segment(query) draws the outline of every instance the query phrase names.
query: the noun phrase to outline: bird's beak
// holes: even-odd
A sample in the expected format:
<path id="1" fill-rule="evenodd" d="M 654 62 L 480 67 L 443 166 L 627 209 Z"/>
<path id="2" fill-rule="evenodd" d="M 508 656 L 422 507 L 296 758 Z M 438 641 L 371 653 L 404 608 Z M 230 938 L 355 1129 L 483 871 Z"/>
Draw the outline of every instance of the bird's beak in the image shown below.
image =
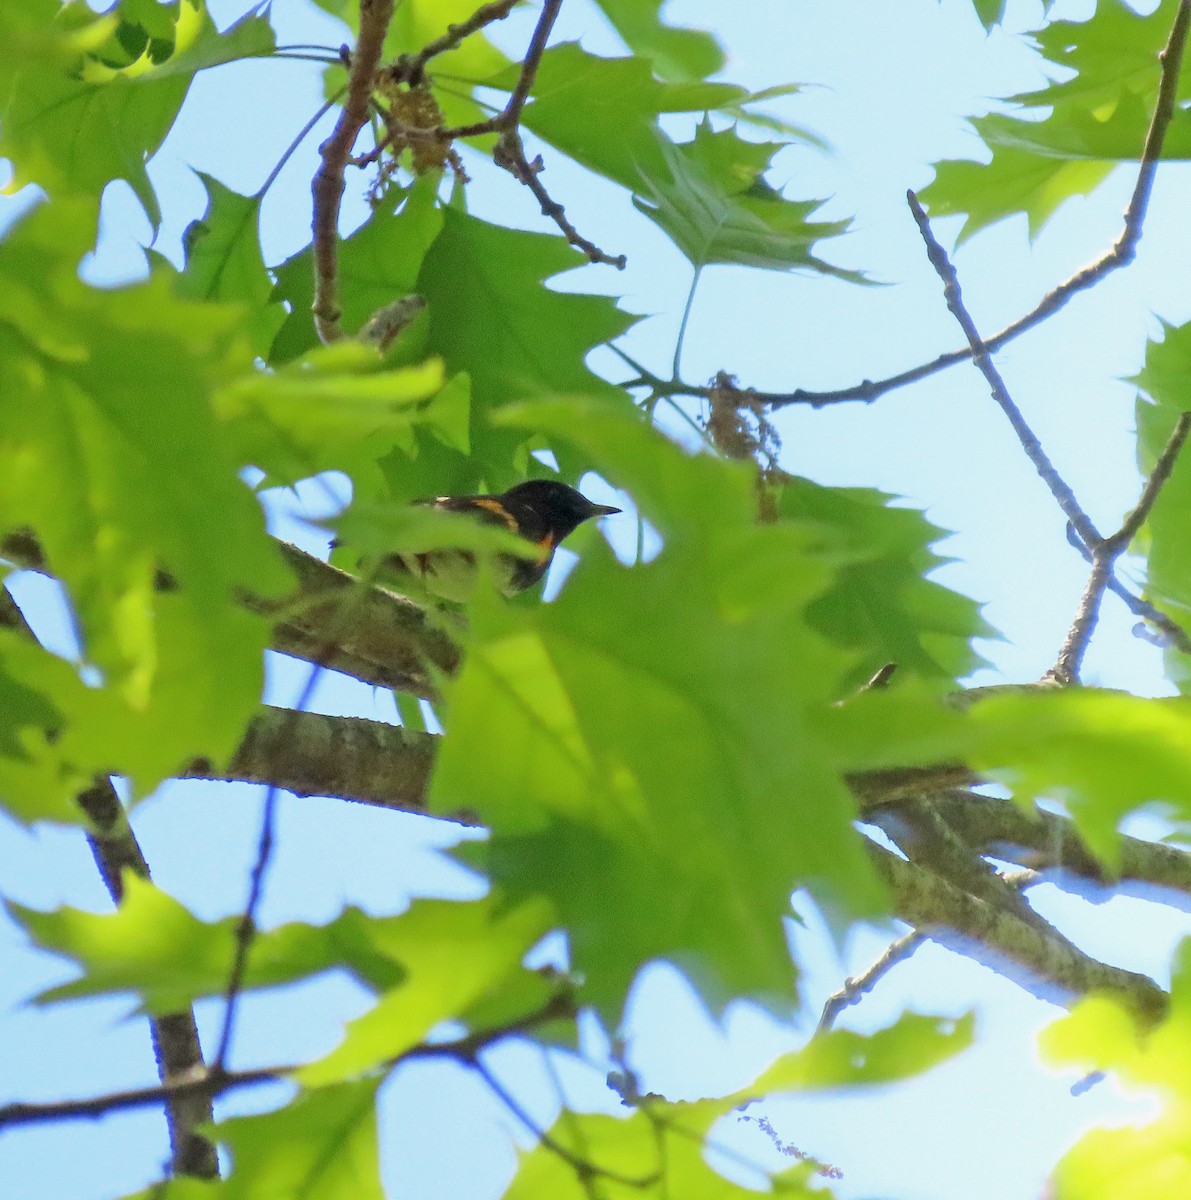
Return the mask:
<path id="1" fill-rule="evenodd" d="M 591 515 L 597 517 L 618 514 L 624 511 L 616 507 L 605 505 L 591 504 Z"/>

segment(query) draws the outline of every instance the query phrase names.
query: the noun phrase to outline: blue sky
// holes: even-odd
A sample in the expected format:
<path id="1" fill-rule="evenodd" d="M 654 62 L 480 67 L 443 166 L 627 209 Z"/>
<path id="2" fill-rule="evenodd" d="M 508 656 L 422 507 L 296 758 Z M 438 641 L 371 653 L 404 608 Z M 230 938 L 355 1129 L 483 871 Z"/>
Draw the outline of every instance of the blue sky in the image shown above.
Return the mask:
<path id="1" fill-rule="evenodd" d="M 774 107 L 829 139 L 833 155 L 799 147 L 779 154 L 773 180 L 795 197 L 828 196 L 824 217 L 856 216 L 854 232 L 819 249 L 836 264 L 864 268 L 889 286 L 862 289 L 819 278 L 715 267 L 705 271 L 685 343 L 684 377 L 700 383 L 722 368 L 761 388 L 833 387 L 907 368 L 961 342 L 905 206 L 904 190 L 930 181 L 930 161 L 979 152 L 961 117 L 1040 82 L 1038 62 L 1009 34 L 985 36 L 967 0 L 757 0 L 744 6 L 692 0 L 669 6 L 672 21 L 716 28 L 729 52 L 728 78 L 756 88 L 793 81 L 815 85 Z M 768 1113 L 780 1136 L 844 1171 L 838 1195 L 981 1200 L 1036 1193 L 1048 1166 L 1089 1122 L 1147 1111 L 1104 1084 L 1079 1097 L 1036 1062 L 1034 1034 L 1060 1012 L 971 960 L 932 944 L 896 970 L 842 1023 L 872 1029 L 904 1010 L 979 1014 L 977 1047 L 913 1084 L 856 1095 L 774 1102 Z M 956 560 L 938 578 L 980 600 L 1006 640 L 982 647 L 996 668 L 978 682 L 1035 680 L 1053 660 L 1084 585 L 1084 565 L 1066 543 L 1063 520 L 972 369 L 962 366 L 872 404 L 782 412 L 783 466 L 826 483 L 878 487 L 903 497 L 955 534 L 942 548 Z M 1108 526 L 1136 497 L 1132 388 L 1120 381 L 1136 371 L 1158 316 L 1177 323 L 1190 317 L 1184 228 L 1191 201 L 1185 167 L 1163 168 L 1137 263 L 998 356 L 1011 391 L 1094 518 Z M 477 881 L 435 853 L 454 836 L 422 820 L 332 801 L 286 799 L 263 914 L 266 921 L 330 919 L 345 902 L 395 912 L 411 894 L 475 895 Z M 789 1025 L 740 1004 L 716 1027 L 675 970 L 659 966 L 640 980 L 628 1025 L 630 1054 L 645 1087 L 677 1098 L 740 1086 L 777 1052 L 805 1040 L 823 997 L 879 953 L 891 929 L 858 930 L 838 957 L 814 911 L 800 907 L 807 1014 Z M 176 259 L 182 230 L 205 203 L 191 166 L 249 193 L 322 99 L 317 67 L 236 63 L 198 78 L 183 116 L 150 169 L 167 215 L 156 245 Z M 0 1094 L 48 1099 L 146 1082 L 152 1070 L 144 1026 L 120 1001 L 33 1011 L 20 1002 L 68 973 L 60 963 L 28 950 L 9 924 L 0 925 Z M 495 1197 L 515 1165 L 509 1137 L 523 1134 L 475 1080 L 440 1066 L 405 1070 L 384 1092 L 382 1136 L 385 1177 L 394 1197 Z M 259 789 L 172 784 L 137 810 L 136 828 L 159 883 L 205 918 L 240 910 L 255 843 Z M 625 308 L 652 316 L 631 333 L 625 348 L 664 371 L 689 282 L 689 266 L 615 188 L 580 174 L 547 152 L 548 183 L 578 227 L 605 249 L 630 255 L 628 271 L 586 267 L 556 286 L 620 294 Z M 1020 217 L 973 238 L 955 257 L 972 313 L 985 332 L 999 328 L 1112 242 L 1133 180 L 1126 169 L 1091 199 L 1068 202 L 1033 247 Z M 149 1112 L 10 1134 L 0 1140 L 0 1191 L 45 1200 L 97 1200 L 145 1185 L 167 1153 L 161 1116 Z M 235 1054 L 241 1064 L 292 1060 L 330 1049 L 365 997 L 336 977 L 246 1002 Z M 1090 952 L 1166 981 L 1171 949 L 1188 928 L 1186 914 L 1129 898 L 1095 905 L 1041 886 L 1032 899 Z M 0 826 L 5 894 L 41 908 L 69 902 L 103 910 L 107 902 L 79 833 Z M 1150 694 L 1163 690 L 1156 652 L 1130 635 L 1133 619 L 1110 597 L 1087 666 L 1087 680 Z M 271 263 L 299 249 L 309 237 L 309 181 L 324 126 L 296 153 L 264 205 L 264 246 Z M 106 197 L 100 249 L 85 271 L 96 283 L 114 283 L 138 273 L 149 228 L 122 184 Z M 528 228 L 544 228 L 531 199 L 507 176 L 473 163 L 473 211 Z M 513 1046 L 491 1061 L 543 1122 L 556 1107 L 556 1087 L 537 1052 Z M 278 0 L 279 41 L 341 43 L 343 30 L 304 0 Z M 312 707 L 393 719 L 392 702 L 351 681 L 323 679 Z M 617 43 L 584 0 L 567 0 L 556 34 L 613 53 Z M 597 1069 L 559 1068 L 575 1106 L 602 1105 Z M 53 596 L 42 584 L 24 579 L 19 595 L 33 618 L 55 629 Z M 286 704 L 300 693 L 304 669 L 274 661 L 269 699 Z M 743 1153 L 778 1162 L 756 1128 L 736 1123 L 720 1136 Z M 516 54 L 533 10 L 502 23 L 497 36 Z M 1042 6 L 1010 0 L 1009 28 L 1029 28 Z M 287 516 L 295 497 L 277 497 L 278 529 L 304 537 Z M 347 220 L 363 218 L 362 184 L 348 184 Z M 211 5 L 221 24 L 244 11 L 241 0 Z M 226 1112 L 269 1102 L 262 1092 L 229 1102 Z M 596 1057 L 607 1050 L 598 1031 L 588 1027 L 585 1048 Z M 1092 6 L 1059 2 L 1054 15 L 1083 16 Z M 219 1010 L 199 1012 L 209 1039 Z"/>

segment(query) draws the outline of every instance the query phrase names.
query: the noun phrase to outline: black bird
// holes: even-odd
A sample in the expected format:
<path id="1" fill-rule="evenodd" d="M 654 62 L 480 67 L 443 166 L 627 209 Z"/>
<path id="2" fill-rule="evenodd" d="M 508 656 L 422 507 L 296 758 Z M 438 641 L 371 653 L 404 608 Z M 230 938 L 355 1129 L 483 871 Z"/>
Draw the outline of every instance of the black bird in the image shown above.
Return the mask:
<path id="1" fill-rule="evenodd" d="M 582 523 L 592 518 L 622 512 L 619 508 L 593 503 L 574 488 L 554 480 L 528 480 L 498 495 L 444 496 L 421 502 L 444 511 L 474 516 L 481 523 L 503 527 L 532 543 L 535 548 L 524 555 L 501 552 L 493 556 L 493 583 L 507 596 L 530 588 L 545 575 L 557 546 Z M 447 600 L 465 601 L 473 590 L 478 573 L 474 554 L 469 550 L 440 549 L 422 552 L 392 554 L 384 559 L 385 565 L 417 578 L 428 592 Z"/>

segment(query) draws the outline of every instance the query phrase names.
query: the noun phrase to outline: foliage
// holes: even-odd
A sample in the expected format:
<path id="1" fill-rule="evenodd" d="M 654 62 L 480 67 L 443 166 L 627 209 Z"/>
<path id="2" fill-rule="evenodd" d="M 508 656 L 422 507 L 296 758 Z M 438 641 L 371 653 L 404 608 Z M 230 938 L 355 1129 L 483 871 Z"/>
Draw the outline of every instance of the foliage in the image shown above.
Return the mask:
<path id="1" fill-rule="evenodd" d="M 148 169 L 200 73 L 239 59 L 285 57 L 261 8 L 220 32 L 202 0 L 124 0 L 100 17 L 82 0 L 40 0 L 0 11 L 0 154 L 46 194 L 0 240 L 0 534 L 5 562 L 53 573 L 75 621 L 76 655 L 54 656 L 0 609 L 0 804 L 16 822 L 73 825 L 114 838 L 78 800 L 99 777 L 126 780 L 131 805 L 186 770 L 231 777 L 262 700 L 264 652 L 300 617 L 323 622 L 303 655 L 319 663 L 355 635 L 374 582 L 368 569 L 335 600 L 293 574 L 265 526 L 272 490 L 340 471 L 352 484 L 336 559 L 350 570 L 393 547 L 456 545 L 457 530 L 407 506 L 423 495 L 501 491 L 526 477 L 598 478 L 619 490 L 660 549 L 626 563 L 589 529 L 575 539 L 583 558 L 556 601 L 506 600 L 481 587 L 464 612 L 432 610 L 418 619 L 459 646 L 463 666 L 396 700 L 408 724 L 426 700 L 444 729 L 426 802 L 433 817 L 464 813 L 487 831 L 453 852 L 484 880 L 479 900 L 420 898 L 406 911 L 255 928 L 238 913 L 209 920 L 130 872 L 115 914 L 8 906 L 27 938 L 80 968 L 38 1004 L 125 994 L 155 1018 L 344 970 L 367 997 L 340 1044 L 312 1062 L 277 1068 L 297 1090 L 267 1114 L 227 1119 L 204 1131 L 231 1151 L 225 1182 L 177 1179 L 151 1196 L 380 1197 L 377 1091 L 415 1058 L 452 1060 L 518 1113 L 482 1053 L 517 1037 L 568 1063 L 581 1059 L 580 1018 L 618 1038 L 633 984 L 657 960 L 677 965 L 715 1016 L 743 1000 L 787 1018 L 799 1010 L 799 966 L 790 954 L 791 894 L 801 888 L 841 929 L 901 912 L 861 823 L 879 819 L 864 774 L 962 767 L 1008 787 L 1025 810 L 1036 796 L 1062 800 L 1104 879 L 1120 868 L 1120 824 L 1152 800 L 1190 822 L 1187 704 L 1078 689 L 1027 689 L 957 710 L 944 701 L 981 662 L 972 640 L 993 635 L 976 603 L 934 581 L 943 529 L 879 491 L 830 487 L 776 470 L 757 395 L 722 379 L 712 389 L 644 374 L 622 386 L 592 354 L 619 341 L 639 319 L 612 295 L 585 288 L 583 244 L 547 201 L 558 230 L 532 233 L 461 176 L 378 146 L 371 216 L 336 244 L 345 341 L 321 347 L 310 318 L 323 271 L 315 245 L 270 264 L 260 242 L 265 187 L 247 196 L 202 173 L 207 209 L 188 231 L 182 264 L 149 253 L 143 280 L 102 292 L 79 279 L 109 184 L 126 181 L 156 231 L 163 212 Z M 809 288 L 867 283 L 830 259 L 849 221 L 816 217 L 821 201 L 778 186 L 775 156 L 818 139 L 763 108 L 798 86 L 756 93 L 717 78 L 725 59 L 712 33 L 666 25 L 658 2 L 598 1 L 628 53 L 598 56 L 577 43 L 553 43 L 538 61 L 519 124 L 553 154 L 617 187 L 691 265 L 806 272 Z M 1064 201 L 1139 158 L 1159 88 L 1155 61 L 1174 20 L 1174 0 L 1141 18 L 1120 0 L 1102 0 L 1088 21 L 1050 21 L 1034 36 L 1040 55 L 1068 75 L 972 122 L 991 161 L 941 164 L 925 198 L 933 215 L 964 214 L 962 238 L 1019 211 L 1036 234 Z M 969 1044 L 972 1022 L 908 1014 L 873 1036 L 827 1032 L 727 1096 L 681 1102 L 641 1093 L 628 1071 L 618 1113 L 563 1111 L 520 1159 L 508 1196 L 746 1195 L 704 1157 L 721 1119 L 772 1094 L 893 1083 L 935 1066 Z M 1191 1125 L 1184 1084 L 1162 1065 L 1186 1042 L 1186 953 L 1166 1021 L 1142 1041 L 1107 1002 L 1091 1001 L 1050 1035 L 1051 1054 L 1167 1088 L 1175 1099 L 1154 1127 L 1087 1138 L 1059 1168 L 1061 1195 L 1164 1195 L 1186 1191 L 1180 1155 Z M 388 28 L 382 55 L 397 73 L 437 38 L 447 43 L 394 88 L 419 89 L 446 127 L 486 122 L 527 76 L 479 27 L 462 35 L 476 0 L 404 0 Z M 1177 462 L 1137 540 L 1156 617 L 1191 613 L 1191 560 L 1185 532 L 1191 464 Z M 1180 325 L 1149 347 L 1139 384 L 1138 460 L 1151 473 L 1186 406 L 1191 335 Z M 454 140 L 517 174 L 515 132 L 500 123 Z M 829 1194 L 824 1165 L 809 1161 L 757 1179 L 795 1195 Z M 385 305 L 416 296 L 409 322 L 382 348 L 357 336 Z M 679 439 L 653 419 L 676 396 L 698 400 Z M 1176 105 L 1166 154 L 1187 158 L 1191 117 Z M 339 95 L 346 68 L 328 47 L 325 91 Z M 319 0 L 359 35 L 359 5 Z M 727 397 L 739 426 L 726 440 L 712 407 Z M 986 30 L 1003 17 L 1004 3 L 973 1 Z M 1169 677 L 1184 685 L 1188 657 L 1168 648 Z M 863 686 L 889 662 L 899 669 L 891 689 Z M 471 531 L 466 548 L 509 550 L 508 543 Z M 566 947 L 551 968 L 535 966 L 549 942 Z"/>

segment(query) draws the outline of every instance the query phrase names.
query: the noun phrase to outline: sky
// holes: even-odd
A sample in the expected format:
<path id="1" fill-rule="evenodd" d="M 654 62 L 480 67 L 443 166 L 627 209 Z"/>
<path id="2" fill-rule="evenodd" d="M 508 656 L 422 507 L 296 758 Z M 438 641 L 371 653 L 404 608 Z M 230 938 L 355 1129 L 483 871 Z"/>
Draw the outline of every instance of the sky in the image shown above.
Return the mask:
<path id="1" fill-rule="evenodd" d="M 827 138 L 833 154 L 799 147 L 780 153 L 771 179 L 795 197 L 829 196 L 822 217 L 856 217 L 852 233 L 819 248 L 834 264 L 867 270 L 885 286 L 862 289 L 815 277 L 709 267 L 697 293 L 683 354 L 683 376 L 700 383 L 722 368 L 757 388 L 831 388 L 898 371 L 961 343 L 903 199 L 930 180 L 930 161 L 979 153 L 962 118 L 1042 81 L 1036 59 L 1008 33 L 984 34 L 967 0 L 756 0 L 727 9 L 719 0 L 684 0 L 666 10 L 672 22 L 715 28 L 729 51 L 728 79 L 757 88 L 794 81 L 809 85 L 774 109 Z M 766 1111 L 781 1138 L 842 1169 L 837 1195 L 924 1200 L 1034 1196 L 1060 1151 L 1093 1121 L 1133 1119 L 1149 1107 L 1103 1084 L 1073 1098 L 1072 1079 L 1039 1066 L 1033 1038 L 1060 1010 L 952 950 L 928 944 L 839 1022 L 863 1030 L 885 1025 L 904 1010 L 978 1015 L 977 1046 L 916 1082 L 863 1093 L 775 1102 Z M 1005 639 L 980 646 L 992 665 L 975 682 L 1033 681 L 1051 664 L 1076 608 L 1086 569 L 1064 538 L 1064 522 L 972 368 L 961 366 L 871 404 L 781 412 L 784 468 L 828 484 L 879 487 L 922 509 L 951 536 L 939 580 L 978 599 Z M 1184 228 L 1191 197 L 1186 167 L 1163 167 L 1137 262 L 997 357 L 1011 391 L 1094 520 L 1108 527 L 1136 498 L 1131 376 L 1159 322 L 1191 318 Z M 808 927 L 797 935 L 807 1006 L 793 1024 L 741 1004 L 713 1023 L 676 970 L 658 965 L 639 980 L 626 1030 L 643 1087 L 680 1099 L 739 1087 L 777 1054 L 806 1040 L 824 997 L 878 954 L 896 929 L 859 929 L 839 953 L 812 908 L 797 901 Z M 477 880 L 436 853 L 455 836 L 421 819 L 328 800 L 284 798 L 263 920 L 328 920 L 346 903 L 397 912 L 411 895 L 475 896 Z M 199 77 L 180 120 L 149 169 L 166 211 L 156 248 L 177 260 L 182 231 L 205 204 L 193 167 L 250 193 L 322 99 L 315 66 L 234 64 Z M 36 1010 L 23 1001 L 71 972 L 63 963 L 28 949 L 9 923 L 0 924 L 0 1098 L 47 1099 L 145 1083 L 153 1070 L 144 1025 L 121 1000 Z M 412 1200 L 496 1197 L 515 1166 L 511 1139 L 525 1138 L 478 1082 L 451 1068 L 424 1064 L 402 1071 L 382 1093 L 382 1161 L 389 1194 Z M 159 883 L 206 919 L 241 910 L 255 846 L 261 789 L 189 782 L 168 785 L 136 811 L 135 827 Z M 648 315 L 623 343 L 631 355 L 666 370 L 691 271 L 668 241 L 615 188 L 569 168 L 547 149 L 547 182 L 579 229 L 608 251 L 629 254 L 626 273 L 596 266 L 568 274 L 555 287 L 616 293 L 627 310 Z M 974 317 L 984 332 L 1000 328 L 1115 239 L 1133 178 L 1123 170 L 1089 200 L 1070 201 L 1032 246 L 1022 217 L 1006 221 L 966 243 L 954 258 Z M 167 1154 L 161 1115 L 149 1111 L 0 1137 L 0 1194 L 19 1200 L 101 1200 L 148 1184 Z M 1186 913 L 1126 897 L 1095 904 L 1042 885 L 1031 900 L 1089 952 L 1167 982 L 1171 951 L 1190 926 Z M 239 1065 L 291 1060 L 329 1050 L 366 997 L 343 977 L 246 998 L 235 1053 Z M 79 832 L 0 825 L 0 862 L 6 896 L 41 908 L 70 903 L 105 911 L 107 902 Z M 1130 635 L 1133 619 L 1110 597 L 1086 666 L 1086 680 L 1153 695 L 1165 691 L 1155 650 Z M 263 206 L 264 247 L 271 264 L 300 249 L 309 238 L 309 181 L 328 121 L 296 153 Z M 151 232 L 126 187 L 116 184 L 105 199 L 100 244 L 84 275 L 110 286 L 138 275 Z M 557 1089 L 539 1053 L 509 1046 L 489 1061 L 543 1124 L 557 1108 Z M 508 176 L 468 161 L 476 182 L 472 211 L 525 228 L 545 228 L 531 199 Z M 343 29 L 304 0 L 276 0 L 279 41 L 340 45 Z M 324 676 L 311 707 L 395 720 L 391 700 L 349 680 Z M 617 43 L 584 0 L 567 0 L 555 34 L 611 54 Z M 51 588 L 22 576 L 16 592 L 33 622 L 67 651 Z M 313 548 L 318 538 L 294 516 L 323 493 L 311 488 L 271 499 L 274 529 Z M 609 1106 L 599 1072 L 555 1064 L 576 1107 Z M 718 1136 L 741 1153 L 778 1166 L 777 1154 L 753 1125 L 730 1121 Z M 268 698 L 290 704 L 303 688 L 305 668 L 272 658 Z M 519 54 L 533 10 L 500 25 L 499 42 Z M 1042 6 L 1010 0 L 1008 28 L 1030 28 Z M 363 219 L 363 183 L 349 184 L 344 222 Z M 234 1098 L 222 1112 L 245 1111 L 276 1099 L 264 1091 Z M 239 0 L 211 4 L 221 25 L 247 7 Z M 588 1022 L 583 1046 L 596 1060 L 608 1047 Z M 199 1020 L 209 1040 L 221 1013 L 205 1005 Z M 1053 15 L 1080 16 L 1092 5 L 1058 2 Z M 620 378 L 615 358 L 598 354 L 592 364 Z M 936 225 L 946 241 L 958 231 L 955 220 Z"/>

